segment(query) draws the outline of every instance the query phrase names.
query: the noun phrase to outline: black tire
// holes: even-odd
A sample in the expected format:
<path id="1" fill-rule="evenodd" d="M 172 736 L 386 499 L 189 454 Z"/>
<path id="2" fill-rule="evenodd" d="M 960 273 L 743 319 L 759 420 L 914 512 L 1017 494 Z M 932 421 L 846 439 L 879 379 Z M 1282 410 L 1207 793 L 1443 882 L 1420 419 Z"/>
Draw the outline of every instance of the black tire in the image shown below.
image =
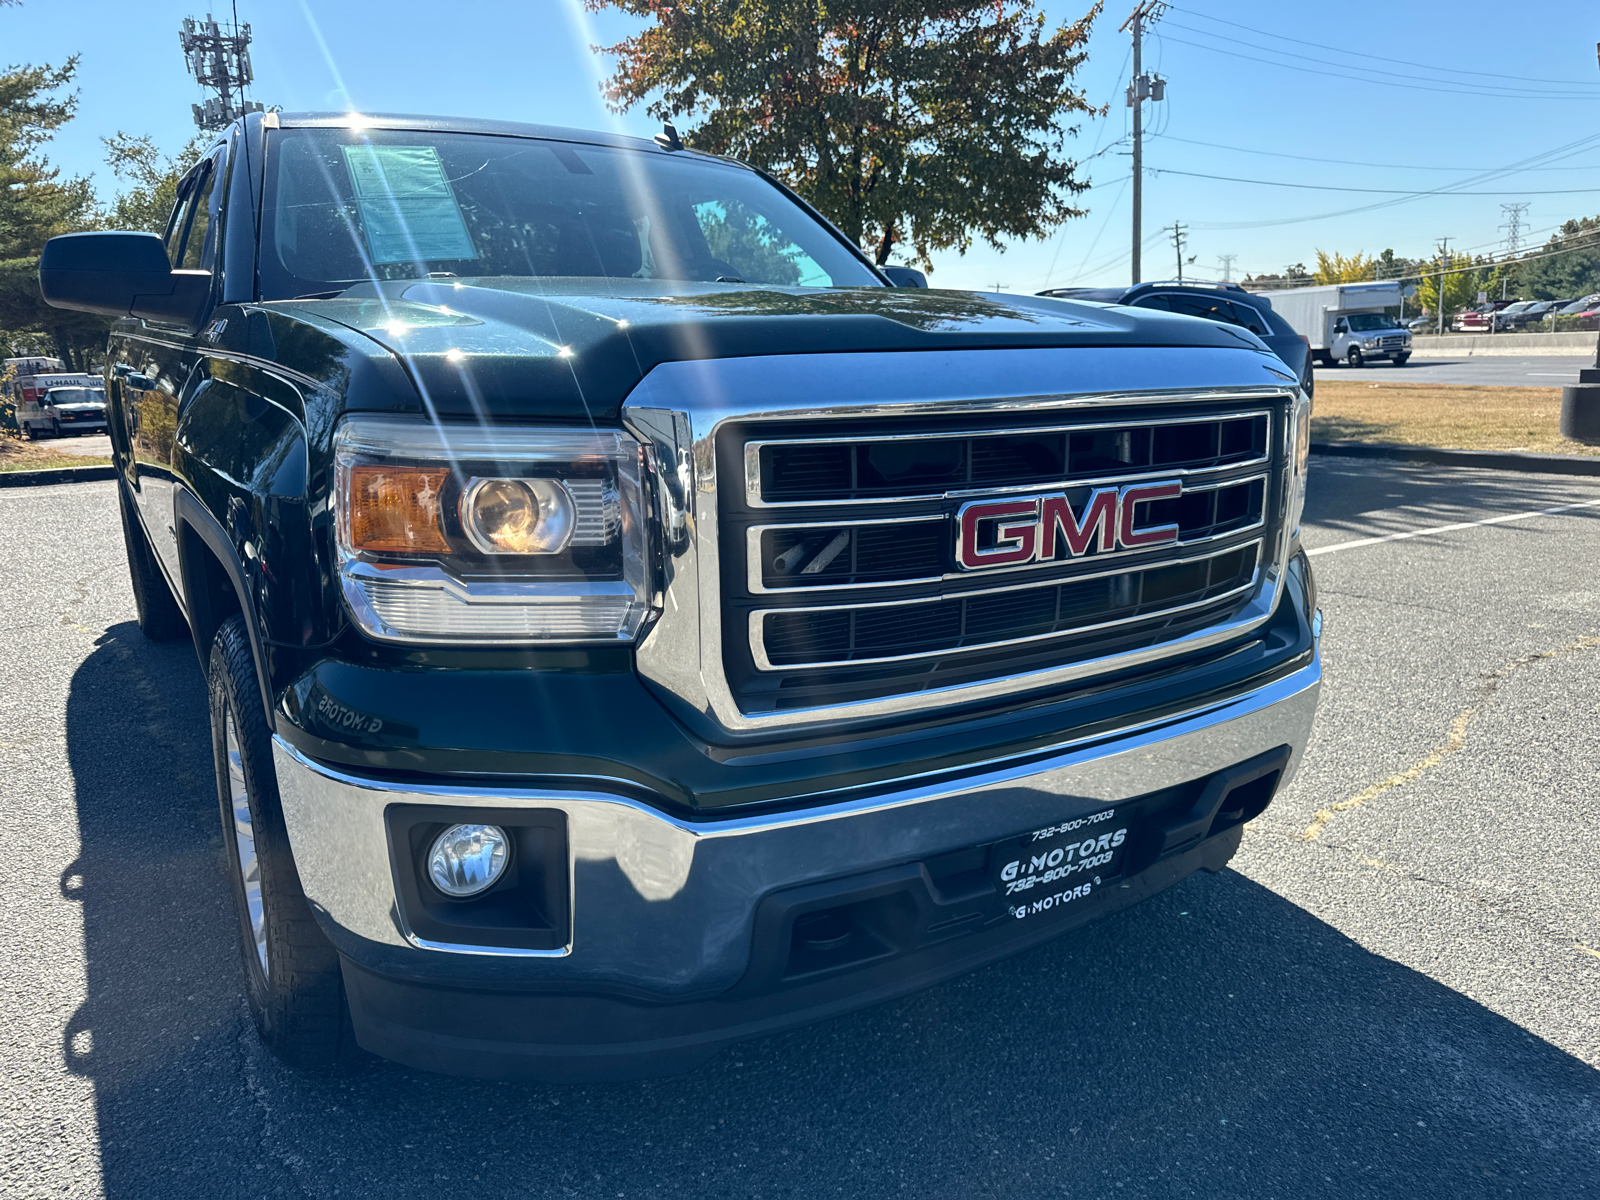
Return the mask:
<path id="1" fill-rule="evenodd" d="M 1350 366 L 1354 368 L 1359 368 L 1365 366 L 1365 361 L 1363 355 L 1358 347 L 1351 347 L 1348 352 L 1347 360 Z"/>
<path id="2" fill-rule="evenodd" d="M 51 426 L 52 436 L 57 439 L 63 437 L 59 421 L 52 419 Z"/>
<path id="3" fill-rule="evenodd" d="M 1396 367 L 1401 367 L 1405 366 L 1411 356 L 1409 352 L 1407 353 L 1398 354 L 1394 357 L 1393 362 Z"/>
<path id="4" fill-rule="evenodd" d="M 280 805 L 268 729 L 244 618 L 235 613 L 222 624 L 211 647 L 208 671 L 212 736 L 226 863 L 236 905 L 248 1006 L 262 1042 L 285 1063 L 296 1068 L 327 1069 L 357 1056 L 337 953 L 317 924 L 298 877 Z M 249 842 L 260 915 L 259 932 L 252 916 L 247 890 L 243 845 Z M 247 813 L 247 820 L 235 820 L 236 795 Z"/>
<path id="5" fill-rule="evenodd" d="M 140 630 L 150 640 L 160 642 L 172 641 L 187 635 L 188 629 L 185 618 L 153 557 L 151 549 L 126 494 L 119 485 L 119 505 L 130 577 Z"/>
<path id="6" fill-rule="evenodd" d="M 31 441 L 35 439 L 35 435 L 31 425 L 25 422 L 20 422 L 21 430 L 24 439 Z"/>

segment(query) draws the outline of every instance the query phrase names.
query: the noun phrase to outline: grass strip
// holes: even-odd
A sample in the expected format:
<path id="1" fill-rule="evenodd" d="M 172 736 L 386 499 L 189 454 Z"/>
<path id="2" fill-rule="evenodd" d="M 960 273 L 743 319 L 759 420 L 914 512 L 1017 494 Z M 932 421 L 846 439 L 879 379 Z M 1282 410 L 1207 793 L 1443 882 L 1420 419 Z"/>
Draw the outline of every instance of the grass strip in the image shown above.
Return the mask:
<path id="1" fill-rule="evenodd" d="M 1589 455 L 1600 455 L 1600 449 L 1560 437 L 1561 389 L 1555 388 L 1464 386 L 1361 380 L 1317 379 L 1311 432 L 1313 441 L 1415 445 L 1453 449 Z"/>

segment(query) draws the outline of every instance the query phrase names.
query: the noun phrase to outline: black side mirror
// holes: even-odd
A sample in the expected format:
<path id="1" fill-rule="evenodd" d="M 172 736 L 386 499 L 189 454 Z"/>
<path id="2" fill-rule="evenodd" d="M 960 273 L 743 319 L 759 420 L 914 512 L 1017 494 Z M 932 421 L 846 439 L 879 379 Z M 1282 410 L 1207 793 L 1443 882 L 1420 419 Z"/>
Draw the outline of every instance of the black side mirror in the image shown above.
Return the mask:
<path id="1" fill-rule="evenodd" d="M 63 235 L 48 240 L 41 255 L 39 271 L 41 294 L 50 306 L 111 316 L 132 316 L 193 327 L 199 324 L 211 291 L 212 275 L 206 271 L 173 271 L 160 237 L 151 233 L 101 232 Z"/>
<path id="2" fill-rule="evenodd" d="M 919 270 L 907 267 L 897 266 L 884 266 L 879 268 L 881 273 L 886 276 L 895 287 L 904 287 L 927 288 L 928 284 L 925 274 Z"/>

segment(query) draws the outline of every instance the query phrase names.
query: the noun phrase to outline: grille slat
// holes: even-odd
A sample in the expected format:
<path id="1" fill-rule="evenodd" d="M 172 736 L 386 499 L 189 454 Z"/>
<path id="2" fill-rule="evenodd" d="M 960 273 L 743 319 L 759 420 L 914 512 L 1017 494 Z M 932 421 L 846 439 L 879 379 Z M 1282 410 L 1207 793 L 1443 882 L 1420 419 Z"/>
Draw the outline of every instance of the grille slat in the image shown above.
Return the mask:
<path id="1" fill-rule="evenodd" d="M 1071 632 L 1085 626 L 1128 622 L 1216 599 L 1249 586 L 1256 572 L 1259 542 L 1195 561 L 1161 565 L 1108 577 L 937 601 L 914 601 L 844 609 L 806 609 L 761 614 L 761 640 L 772 668 L 860 663 L 959 651 Z"/>
<path id="2" fill-rule="evenodd" d="M 1269 430 L 1267 414 L 1253 413 L 1199 421 L 1156 421 L 1119 427 L 978 432 L 950 436 L 931 435 L 864 439 L 853 443 L 796 440 L 754 444 L 759 485 L 751 500 L 761 506 L 860 500 L 891 500 L 968 488 L 1026 486 L 1123 473 L 1213 469 L 1265 457 Z"/>

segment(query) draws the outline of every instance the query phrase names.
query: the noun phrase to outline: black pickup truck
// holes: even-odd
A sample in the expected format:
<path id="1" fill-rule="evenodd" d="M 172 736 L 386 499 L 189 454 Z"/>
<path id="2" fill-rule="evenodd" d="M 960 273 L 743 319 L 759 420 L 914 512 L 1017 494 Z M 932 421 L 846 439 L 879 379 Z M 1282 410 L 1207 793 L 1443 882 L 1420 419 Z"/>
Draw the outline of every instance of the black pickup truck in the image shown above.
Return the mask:
<path id="1" fill-rule="evenodd" d="M 252 114 L 226 132 L 183 181 L 166 235 L 97 232 L 50 241 L 39 274 L 50 304 L 114 315 L 105 369 L 124 535 L 141 628 L 155 640 L 192 636 L 209 684 L 218 794 L 251 1008 L 264 1041 L 289 1062 L 317 1066 L 359 1047 L 432 1070 L 496 1077 L 624 1077 L 686 1069 L 735 1041 L 884 1000 L 1023 950 L 1226 861 L 1298 762 L 1311 728 L 1321 674 L 1313 577 L 1299 542 L 1310 406 L 1294 375 L 1245 329 L 1116 306 L 896 286 L 820 215 L 766 174 L 659 140 L 435 117 Z"/>

